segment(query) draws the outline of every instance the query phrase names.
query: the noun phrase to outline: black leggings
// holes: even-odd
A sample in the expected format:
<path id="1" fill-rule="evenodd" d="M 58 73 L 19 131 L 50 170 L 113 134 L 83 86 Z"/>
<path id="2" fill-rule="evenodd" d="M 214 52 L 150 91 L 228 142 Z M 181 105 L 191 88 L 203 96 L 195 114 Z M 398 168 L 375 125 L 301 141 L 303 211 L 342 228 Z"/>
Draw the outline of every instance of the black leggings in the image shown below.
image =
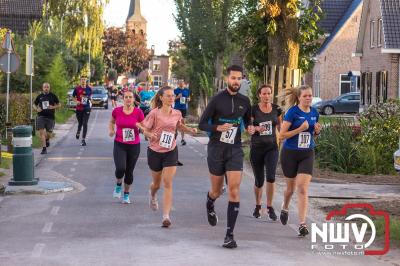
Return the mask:
<path id="1" fill-rule="evenodd" d="M 114 146 L 113 153 L 114 161 L 116 169 L 115 171 L 115 175 L 117 179 L 122 179 L 125 175 L 124 182 L 125 184 L 130 185 L 133 183 L 133 172 L 140 153 L 140 144 L 126 144 L 114 141 Z"/>
<path id="2" fill-rule="evenodd" d="M 266 176 L 267 182 L 271 183 L 275 183 L 275 178 L 276 170 L 279 154 L 277 147 L 270 149 L 263 147 L 258 147 L 252 146 L 250 153 L 250 159 L 253 171 L 255 178 L 255 186 L 258 188 L 264 187 L 263 186 L 265 178 L 265 168 L 266 170 Z"/>
<path id="3" fill-rule="evenodd" d="M 83 126 L 83 133 L 82 138 L 85 139 L 86 137 L 87 132 L 88 122 L 90 115 L 90 111 L 78 111 L 77 109 L 76 114 L 76 115 L 78 122 L 78 135 L 81 131 L 81 130 Z"/>

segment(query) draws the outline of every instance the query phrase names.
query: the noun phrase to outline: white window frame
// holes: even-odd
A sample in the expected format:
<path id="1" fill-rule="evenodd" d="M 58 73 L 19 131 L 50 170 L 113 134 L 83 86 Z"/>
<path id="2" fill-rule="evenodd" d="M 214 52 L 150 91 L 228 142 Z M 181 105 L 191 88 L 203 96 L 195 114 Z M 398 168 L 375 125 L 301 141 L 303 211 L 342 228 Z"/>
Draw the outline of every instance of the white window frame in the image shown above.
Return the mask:
<path id="1" fill-rule="evenodd" d="M 320 78 L 319 74 L 315 74 L 315 79 L 314 92 L 314 96 L 316 97 L 320 97 Z"/>
<path id="2" fill-rule="evenodd" d="M 349 84 L 350 88 L 349 92 L 351 92 L 351 77 L 349 81 L 342 81 L 342 76 L 344 76 L 348 77 L 348 74 L 340 74 L 339 77 L 339 95 L 343 95 L 342 93 L 342 89 L 341 87 L 342 83 L 346 83 Z"/>
<path id="3" fill-rule="evenodd" d="M 382 37 L 383 27 L 383 21 L 381 17 L 378 21 L 377 38 L 377 47 L 382 47 L 382 43 L 383 35 Z"/>
<path id="4" fill-rule="evenodd" d="M 375 48 L 375 35 L 376 37 L 375 32 L 375 20 L 371 20 L 370 23 L 370 48 Z"/>
<path id="5" fill-rule="evenodd" d="M 153 85 L 155 86 L 162 87 L 163 81 L 163 76 L 161 75 L 153 75 Z M 155 83 L 156 81 L 156 77 L 157 79 L 157 84 Z"/>

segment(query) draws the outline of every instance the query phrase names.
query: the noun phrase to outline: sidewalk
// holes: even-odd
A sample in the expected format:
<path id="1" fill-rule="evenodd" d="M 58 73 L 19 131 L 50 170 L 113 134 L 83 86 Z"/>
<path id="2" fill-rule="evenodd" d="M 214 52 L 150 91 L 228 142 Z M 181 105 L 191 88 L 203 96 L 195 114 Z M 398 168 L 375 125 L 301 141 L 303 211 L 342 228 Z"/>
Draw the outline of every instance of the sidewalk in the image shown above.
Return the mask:
<path id="1" fill-rule="evenodd" d="M 34 157 L 34 175 L 40 179 L 39 184 L 35 186 L 15 186 L 11 187 L 6 185 L 13 175 L 13 167 L 11 164 L 10 169 L 1 170 L 6 174 L 0 178 L 0 193 L 13 194 L 17 194 L 21 193 L 26 194 L 46 194 L 56 192 L 67 192 L 75 189 L 80 190 L 84 190 L 84 187 L 68 178 L 58 173 L 44 167 L 40 167 L 41 163 L 46 156 L 41 154 L 41 149 L 33 149 Z M 55 136 L 51 140 L 51 145 L 48 150 L 54 149 L 67 135 L 74 126 L 76 122 L 73 115 L 65 124 L 56 124 L 54 130 Z M 2 146 L 2 150 L 7 148 Z"/>

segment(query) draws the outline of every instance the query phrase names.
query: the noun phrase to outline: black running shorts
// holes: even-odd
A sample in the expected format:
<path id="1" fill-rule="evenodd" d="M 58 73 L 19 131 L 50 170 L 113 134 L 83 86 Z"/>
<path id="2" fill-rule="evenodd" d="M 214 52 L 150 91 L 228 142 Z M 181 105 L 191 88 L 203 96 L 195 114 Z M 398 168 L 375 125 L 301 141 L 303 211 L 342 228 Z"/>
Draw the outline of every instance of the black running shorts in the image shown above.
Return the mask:
<path id="1" fill-rule="evenodd" d="M 175 149 L 171 151 L 163 153 L 153 151 L 152 149 L 148 148 L 147 152 L 148 160 L 148 164 L 150 169 L 155 172 L 161 172 L 163 168 L 168 167 L 177 166 L 178 156 L 178 150 L 176 146 Z"/>
<path id="2" fill-rule="evenodd" d="M 290 178 L 295 178 L 298 174 L 302 174 L 313 175 L 314 155 L 314 149 L 308 150 L 294 150 L 282 148 L 280 158 L 282 170 L 285 177 Z"/>
<path id="3" fill-rule="evenodd" d="M 244 154 L 241 146 L 237 145 L 225 144 L 218 144 L 212 143 L 214 144 L 208 144 L 208 155 L 207 159 L 209 171 L 212 175 L 218 176 L 222 176 L 228 171 L 243 171 L 243 162 Z"/>

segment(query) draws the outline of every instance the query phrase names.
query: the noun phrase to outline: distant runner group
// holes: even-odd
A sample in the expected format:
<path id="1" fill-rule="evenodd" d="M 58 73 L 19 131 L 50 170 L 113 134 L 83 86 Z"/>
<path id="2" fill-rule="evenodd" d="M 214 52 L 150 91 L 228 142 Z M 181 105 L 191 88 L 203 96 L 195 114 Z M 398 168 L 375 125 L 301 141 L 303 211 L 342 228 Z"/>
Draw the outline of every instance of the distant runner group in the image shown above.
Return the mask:
<path id="1" fill-rule="evenodd" d="M 286 110 L 273 103 L 273 88 L 269 85 L 263 85 L 256 91 L 258 102 L 252 106 L 248 97 L 239 93 L 244 69 L 234 65 L 228 68 L 226 78 L 227 88 L 216 95 L 210 100 L 199 121 L 199 129 L 208 133 L 210 139 L 207 148 L 207 160 L 211 186 L 205 198 L 207 219 L 211 226 L 217 225 L 218 217 L 215 211 L 216 201 L 222 193 L 225 182 L 227 183 L 228 199 L 226 233 L 223 248 L 236 248 L 237 244 L 234 238 L 234 230 L 240 207 L 240 186 L 242 178 L 244 155 L 242 147 L 242 134 L 245 129 L 251 137 L 250 160 L 254 175 L 255 208 L 253 214 L 256 219 L 261 217 L 263 187 L 266 179 L 266 205 L 267 215 L 270 220 L 276 221 L 278 217 L 273 206 L 276 170 L 279 159 L 286 181 L 286 187 L 279 217 L 282 224 L 287 225 L 289 217 L 289 206 L 293 193 L 297 190 L 299 223 L 298 236 L 304 237 L 309 233 L 306 223 L 308 204 L 308 189 L 313 173 L 315 138 L 320 134 L 319 113 L 311 106 L 312 98 L 312 90 L 309 86 L 287 89 L 280 96 L 286 103 Z M 149 190 L 149 207 L 156 212 L 159 207 L 157 193 L 162 184 L 164 189 L 162 200 L 163 211 L 161 226 L 167 228 L 173 224 L 170 215 L 173 200 L 172 182 L 177 170 L 178 160 L 177 135 L 181 132 L 181 145 L 187 145 L 183 133 L 196 134 L 198 129 L 186 126 L 185 119 L 191 96 L 187 87 L 181 81 L 176 89 L 166 86 L 156 92 L 146 88 L 137 93 L 124 86 L 122 93 L 113 87 L 110 91 L 113 110 L 109 125 L 109 135 L 114 138 L 113 156 L 115 165 L 115 186 L 112 197 L 121 198 L 123 203 L 131 203 L 129 195 L 133 180 L 133 174 L 140 152 L 141 132 L 148 141 L 147 159 L 152 178 Z M 46 82 L 41 93 L 35 101 L 35 107 L 38 112 L 38 126 L 43 145 L 43 154 L 49 145 L 48 133 L 52 131 L 54 126 L 54 110 L 59 107 L 58 97 L 49 92 L 50 86 Z M 77 103 L 76 112 L 78 123 L 76 139 L 81 139 L 81 145 L 85 147 L 88 122 L 91 110 L 91 90 L 85 78 L 81 78 L 81 84 L 73 91 L 73 96 Z M 118 94 L 123 96 L 123 105 L 118 108 L 117 103 Z M 282 147 L 279 152 L 280 142 Z"/>

